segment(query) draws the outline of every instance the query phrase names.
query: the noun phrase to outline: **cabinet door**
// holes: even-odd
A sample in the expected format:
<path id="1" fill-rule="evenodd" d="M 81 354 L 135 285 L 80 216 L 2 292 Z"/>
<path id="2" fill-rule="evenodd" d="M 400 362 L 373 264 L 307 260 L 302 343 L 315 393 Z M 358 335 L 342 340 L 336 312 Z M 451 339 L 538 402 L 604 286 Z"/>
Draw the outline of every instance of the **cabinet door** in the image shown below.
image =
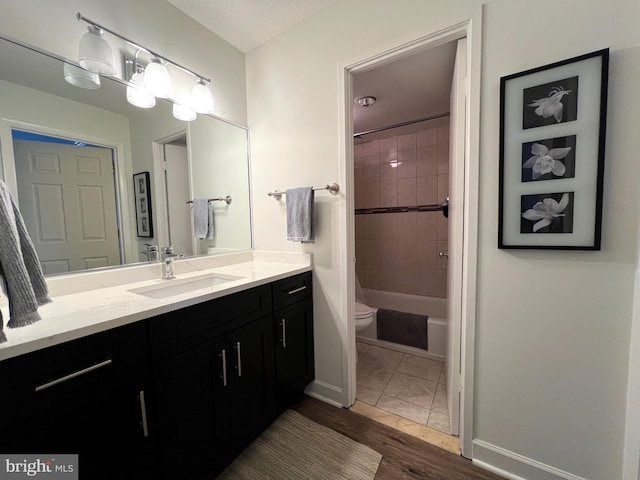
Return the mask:
<path id="1" fill-rule="evenodd" d="M 154 366 L 154 379 L 156 387 L 157 422 L 159 441 L 159 452 L 162 466 L 161 478 L 169 480 L 199 478 L 205 478 L 201 472 L 211 472 L 218 469 L 224 462 L 226 456 L 224 439 L 221 437 L 225 429 L 224 383 L 227 381 L 223 373 L 223 365 L 229 357 L 229 352 L 225 351 L 224 339 L 220 338 L 206 343 L 183 354 Z"/>
<path id="2" fill-rule="evenodd" d="M 275 418 L 275 386 L 273 340 L 270 316 L 253 322 L 227 335 L 227 350 L 231 352 L 228 375 L 229 379 L 229 414 L 232 424 L 230 431 L 232 447 L 235 453 L 241 450 Z"/>
<path id="3" fill-rule="evenodd" d="M 0 444 L 1 452 L 29 453 L 43 455 L 52 455 L 65 453 L 78 454 L 81 478 L 100 480 L 125 479 L 157 479 L 153 457 L 153 431 L 148 411 L 149 391 L 145 377 L 139 376 L 85 396 L 28 423 L 15 428 L 3 435 Z"/>
<path id="4" fill-rule="evenodd" d="M 275 348 L 278 394 L 278 412 L 284 411 L 292 400 L 304 391 L 304 389 L 314 378 L 313 301 L 309 298 L 275 312 Z"/>

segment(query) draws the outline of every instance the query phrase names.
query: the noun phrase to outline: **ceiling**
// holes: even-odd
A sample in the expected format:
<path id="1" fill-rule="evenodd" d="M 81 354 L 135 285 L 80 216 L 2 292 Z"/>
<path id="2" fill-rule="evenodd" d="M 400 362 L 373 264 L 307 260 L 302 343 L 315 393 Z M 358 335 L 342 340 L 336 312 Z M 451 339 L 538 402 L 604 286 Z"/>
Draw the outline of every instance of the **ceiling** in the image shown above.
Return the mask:
<path id="1" fill-rule="evenodd" d="M 335 3 L 338 0 L 167 0 L 173 5 L 229 43 L 245 53 L 259 46 L 309 17 Z"/>
<path id="2" fill-rule="evenodd" d="M 365 109 L 354 104 L 354 132 L 360 132 L 449 112 L 449 95 L 455 57 L 456 42 L 446 44 L 420 52 L 374 69 L 354 75 L 353 92 L 355 99 L 368 95 L 375 96 L 377 100 L 376 104 Z M 244 52 L 248 52 L 335 3 L 334 0 L 167 0 L 172 4 L 235 47 Z M 365 141 L 386 136 L 408 133 L 425 127 L 427 124 L 419 124 L 389 132 L 367 135 L 360 140 Z M 445 117 L 428 124 L 431 128 L 449 123 Z"/>
<path id="3" fill-rule="evenodd" d="M 368 107 L 362 107 L 354 103 L 353 110 L 353 119 L 354 133 L 363 132 L 401 123 L 448 113 L 450 101 L 450 93 L 456 50 L 456 42 L 450 42 L 400 59 L 377 68 L 353 75 L 353 96 L 355 101 L 364 96 L 376 96 L 376 103 Z M 392 131 L 394 135 L 406 133 L 427 127 L 423 123 Z M 445 117 L 428 125 L 437 126 L 448 124 L 448 118 Z M 374 139 L 375 135 L 366 135 L 367 140 Z M 389 132 L 377 136 L 388 136 Z"/>

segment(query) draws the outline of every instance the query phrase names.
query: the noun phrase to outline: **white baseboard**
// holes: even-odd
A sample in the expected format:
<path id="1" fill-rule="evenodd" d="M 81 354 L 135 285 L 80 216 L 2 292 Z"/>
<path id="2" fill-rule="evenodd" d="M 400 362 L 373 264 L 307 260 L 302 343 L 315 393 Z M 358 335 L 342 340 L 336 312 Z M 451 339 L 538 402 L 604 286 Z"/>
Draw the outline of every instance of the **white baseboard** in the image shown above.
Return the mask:
<path id="1" fill-rule="evenodd" d="M 337 407 L 342 408 L 343 393 L 342 389 L 318 380 L 316 378 L 305 390 L 305 394 L 329 404 Z"/>
<path id="2" fill-rule="evenodd" d="M 531 459 L 521 455 L 496 446 L 481 440 L 473 440 L 473 463 L 479 467 L 490 471 L 511 480 L 586 480 L 584 478 Z"/>

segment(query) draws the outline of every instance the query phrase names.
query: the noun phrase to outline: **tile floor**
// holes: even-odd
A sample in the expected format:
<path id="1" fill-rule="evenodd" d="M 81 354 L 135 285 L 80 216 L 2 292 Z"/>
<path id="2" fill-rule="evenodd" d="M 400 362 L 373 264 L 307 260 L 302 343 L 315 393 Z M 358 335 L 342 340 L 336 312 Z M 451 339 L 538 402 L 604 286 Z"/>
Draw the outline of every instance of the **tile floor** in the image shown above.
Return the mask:
<path id="1" fill-rule="evenodd" d="M 399 352 L 360 342 L 357 342 L 358 360 L 356 376 L 356 400 L 425 426 L 450 434 L 446 392 L 446 374 L 443 363 L 437 361 Z"/>

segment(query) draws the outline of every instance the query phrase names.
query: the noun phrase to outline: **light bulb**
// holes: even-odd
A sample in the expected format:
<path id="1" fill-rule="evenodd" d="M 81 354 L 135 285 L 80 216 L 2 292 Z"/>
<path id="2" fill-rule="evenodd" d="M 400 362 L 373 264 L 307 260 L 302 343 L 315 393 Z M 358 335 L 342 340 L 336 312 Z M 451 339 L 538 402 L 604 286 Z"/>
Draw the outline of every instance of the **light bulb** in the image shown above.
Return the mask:
<path id="1" fill-rule="evenodd" d="M 197 115 L 196 113 L 188 104 L 184 103 L 175 102 L 173 105 L 173 115 L 176 119 L 184 121 L 192 121 L 196 119 Z"/>
<path id="2" fill-rule="evenodd" d="M 192 89 L 191 96 L 191 105 L 194 110 L 199 113 L 213 113 L 214 105 L 212 95 L 204 80 L 203 79 L 199 79 Z"/>
<path id="3" fill-rule="evenodd" d="M 172 85 L 170 76 L 165 66 L 163 66 L 158 58 L 154 58 L 151 63 L 148 64 L 145 70 L 144 77 L 144 85 L 146 86 L 150 93 L 159 98 L 169 98 L 172 94 Z"/>
<path id="4" fill-rule="evenodd" d="M 156 105 L 156 98 L 148 90 L 144 85 L 144 78 L 142 73 L 135 73 L 131 78 L 126 90 L 127 100 L 132 105 L 142 108 L 150 108 Z"/>

